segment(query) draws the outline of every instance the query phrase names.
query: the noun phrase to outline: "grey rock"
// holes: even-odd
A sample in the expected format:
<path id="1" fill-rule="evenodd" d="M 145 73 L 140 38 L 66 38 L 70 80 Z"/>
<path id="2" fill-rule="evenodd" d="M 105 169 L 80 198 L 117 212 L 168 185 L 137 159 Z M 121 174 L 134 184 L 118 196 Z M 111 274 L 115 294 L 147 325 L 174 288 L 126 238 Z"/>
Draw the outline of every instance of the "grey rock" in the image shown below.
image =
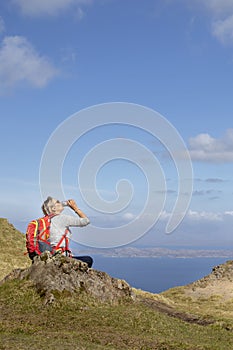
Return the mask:
<path id="1" fill-rule="evenodd" d="M 104 272 L 88 268 L 87 264 L 76 259 L 67 257 L 60 254 L 53 256 L 48 252 L 44 252 L 43 254 L 34 258 L 33 264 L 28 268 L 14 270 L 0 282 L 1 284 L 11 279 L 30 279 L 33 283 L 38 293 L 45 298 L 45 304 L 49 304 L 53 303 L 59 293 L 67 292 L 71 294 L 76 294 L 85 293 L 104 303 L 117 303 L 123 300 L 133 300 L 134 298 L 131 286 L 124 280 L 113 278 Z"/>

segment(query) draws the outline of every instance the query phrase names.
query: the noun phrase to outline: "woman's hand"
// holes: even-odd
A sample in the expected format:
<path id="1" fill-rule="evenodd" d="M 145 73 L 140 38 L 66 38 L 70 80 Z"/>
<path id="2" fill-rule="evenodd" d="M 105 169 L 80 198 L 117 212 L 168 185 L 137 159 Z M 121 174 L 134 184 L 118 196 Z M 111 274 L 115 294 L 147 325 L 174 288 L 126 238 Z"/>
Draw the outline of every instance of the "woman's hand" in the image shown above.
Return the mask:
<path id="1" fill-rule="evenodd" d="M 68 201 L 67 199 L 67 202 L 70 208 L 74 210 L 77 215 L 82 218 L 86 218 L 87 217 L 86 214 L 84 214 L 80 208 L 79 209 L 76 203 L 73 199 L 69 199 Z"/>
<path id="2" fill-rule="evenodd" d="M 67 201 L 67 202 L 70 208 L 74 210 L 75 211 L 79 210 L 78 209 L 78 207 L 75 201 L 76 200 L 70 199 L 68 200 Z"/>

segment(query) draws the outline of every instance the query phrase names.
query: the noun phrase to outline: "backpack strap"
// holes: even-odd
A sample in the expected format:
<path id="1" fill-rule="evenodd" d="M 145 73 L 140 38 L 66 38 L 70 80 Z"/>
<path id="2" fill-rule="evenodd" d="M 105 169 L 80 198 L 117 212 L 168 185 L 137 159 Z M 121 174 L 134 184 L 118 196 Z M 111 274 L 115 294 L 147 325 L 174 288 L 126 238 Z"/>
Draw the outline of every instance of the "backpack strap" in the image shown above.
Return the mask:
<path id="1" fill-rule="evenodd" d="M 50 214 L 47 216 L 48 218 L 49 225 L 46 225 L 45 219 L 46 217 L 40 219 L 38 220 L 37 221 L 38 228 L 37 229 L 37 236 L 39 240 L 40 238 L 40 241 L 48 243 L 47 238 L 48 240 L 48 237 L 44 237 L 44 233 L 45 235 L 46 231 L 49 232 L 50 228 L 51 219 L 58 214 Z M 43 223 L 43 228 L 40 233 L 39 224 L 39 220 Z"/>
<path id="2" fill-rule="evenodd" d="M 69 249 L 69 240 L 67 236 L 69 232 L 69 229 L 67 228 L 62 236 L 56 246 L 52 248 L 52 253 L 53 255 L 57 253 L 58 252 L 65 253 L 66 255 L 71 257 L 72 255 L 70 250 Z M 65 247 L 61 247 L 61 245 L 64 240 L 65 240 Z"/>
<path id="3" fill-rule="evenodd" d="M 37 220 L 35 220 L 35 230 L 34 232 L 33 243 L 36 250 L 37 244 L 37 235 L 39 228 L 39 221 Z"/>
<path id="4" fill-rule="evenodd" d="M 44 234 L 45 233 L 47 228 L 46 227 L 45 219 L 43 218 L 40 219 L 36 221 L 37 223 L 37 238 L 43 242 L 47 241 L 46 240 L 46 239 L 43 238 Z M 42 222 L 43 224 L 43 228 L 40 232 L 39 223 Z"/>

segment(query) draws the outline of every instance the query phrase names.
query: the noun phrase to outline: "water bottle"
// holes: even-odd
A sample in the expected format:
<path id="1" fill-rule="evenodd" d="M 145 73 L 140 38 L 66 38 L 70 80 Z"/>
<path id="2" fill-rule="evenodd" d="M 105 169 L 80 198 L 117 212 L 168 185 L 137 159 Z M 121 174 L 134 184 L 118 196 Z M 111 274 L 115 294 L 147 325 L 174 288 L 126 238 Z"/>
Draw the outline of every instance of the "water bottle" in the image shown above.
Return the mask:
<path id="1" fill-rule="evenodd" d="M 69 206 L 68 205 L 68 201 L 62 201 L 61 203 L 63 207 Z"/>

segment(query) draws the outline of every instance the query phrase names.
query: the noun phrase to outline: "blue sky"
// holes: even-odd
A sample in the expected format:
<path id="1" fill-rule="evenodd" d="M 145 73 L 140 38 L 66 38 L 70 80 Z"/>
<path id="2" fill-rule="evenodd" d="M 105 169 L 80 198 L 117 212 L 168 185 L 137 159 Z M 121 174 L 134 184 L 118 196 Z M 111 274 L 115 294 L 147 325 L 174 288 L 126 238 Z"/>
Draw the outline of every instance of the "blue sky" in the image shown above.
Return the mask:
<path id="1" fill-rule="evenodd" d="M 165 227 L 177 197 L 179 182 L 177 178 L 176 167 L 164 146 L 149 133 L 132 126 L 112 124 L 97 127 L 89 131 L 71 145 L 63 163 L 62 176 L 64 197 L 74 197 L 91 218 L 93 227 L 116 228 L 121 223 L 126 233 L 128 223 L 139 216 L 147 197 L 146 175 L 129 159 L 117 159 L 107 162 L 96 174 L 96 190 L 110 206 L 117 197 L 116 183 L 121 179 L 127 179 L 133 190 L 132 201 L 116 214 L 95 210 L 93 188 L 84 188 L 92 203 L 87 203 L 81 196 L 78 179 L 79 168 L 86 154 L 107 140 L 117 139 L 122 151 L 125 145 L 122 140 L 128 139 L 143 145 L 157 157 L 166 181 L 166 198 L 158 223 L 135 244 L 142 245 L 153 245 L 228 246 L 232 244 L 233 153 L 232 100 L 233 82 L 233 0 L 147 0 L 143 1 L 97 0 L 11 0 L 0 4 L 0 93 L 1 133 L 0 216 L 6 217 L 23 232 L 30 219 L 41 215 L 40 171 L 41 159 L 47 143 L 57 129 L 78 112 L 96 105 L 118 102 L 140 105 L 158 112 L 177 130 L 190 153 L 193 170 L 193 191 L 190 205 L 180 226 L 170 235 L 165 234 Z M 54 150 L 54 160 L 59 156 L 59 149 L 69 137 L 69 133 L 61 134 L 59 145 Z M 49 194 L 56 196 L 59 192 L 54 183 Z M 158 189 L 155 195 L 155 207 L 160 194 Z"/>

